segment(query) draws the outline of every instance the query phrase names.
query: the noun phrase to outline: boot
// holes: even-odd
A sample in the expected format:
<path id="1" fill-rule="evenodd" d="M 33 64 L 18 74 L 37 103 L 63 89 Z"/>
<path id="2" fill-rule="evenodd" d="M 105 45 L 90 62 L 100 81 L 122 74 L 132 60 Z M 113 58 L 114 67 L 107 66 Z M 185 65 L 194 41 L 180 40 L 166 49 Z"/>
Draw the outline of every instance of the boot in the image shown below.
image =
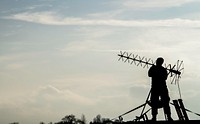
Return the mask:
<path id="1" fill-rule="evenodd" d="M 153 116 L 151 120 L 154 121 L 158 120 L 157 119 L 156 116 Z"/>
<path id="2" fill-rule="evenodd" d="M 167 118 L 168 121 L 173 121 L 173 118 L 172 120 L 171 115 L 168 115 Z"/>

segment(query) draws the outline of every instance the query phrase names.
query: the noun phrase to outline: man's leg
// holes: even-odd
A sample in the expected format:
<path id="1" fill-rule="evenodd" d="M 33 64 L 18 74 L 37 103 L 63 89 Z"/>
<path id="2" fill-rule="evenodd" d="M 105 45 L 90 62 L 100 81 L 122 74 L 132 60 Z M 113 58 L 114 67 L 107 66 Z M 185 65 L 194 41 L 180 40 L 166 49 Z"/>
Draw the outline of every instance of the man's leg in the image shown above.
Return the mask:
<path id="1" fill-rule="evenodd" d="M 157 113 L 158 115 L 157 108 L 156 107 L 152 107 L 152 120 L 155 121 L 157 120 Z"/>
<path id="2" fill-rule="evenodd" d="M 171 112 L 169 104 L 170 100 L 170 98 L 168 94 L 168 90 L 166 89 L 164 90 L 162 91 L 164 91 L 161 95 L 161 100 L 163 104 L 164 109 L 164 113 L 166 114 L 169 121 L 170 121 L 174 120 L 171 118 Z"/>
<path id="3" fill-rule="evenodd" d="M 151 93 L 151 98 L 152 112 L 152 120 L 155 121 L 156 121 L 156 119 L 158 112 L 158 106 L 157 108 L 159 100 L 159 95 L 156 91 L 152 90 Z"/>

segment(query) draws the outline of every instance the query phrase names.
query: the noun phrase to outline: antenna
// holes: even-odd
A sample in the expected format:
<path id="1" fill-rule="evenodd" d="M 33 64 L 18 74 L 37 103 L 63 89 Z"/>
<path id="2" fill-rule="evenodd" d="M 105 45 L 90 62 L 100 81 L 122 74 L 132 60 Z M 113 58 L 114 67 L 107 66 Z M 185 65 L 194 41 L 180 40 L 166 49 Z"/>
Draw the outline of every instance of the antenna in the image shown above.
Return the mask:
<path id="1" fill-rule="evenodd" d="M 152 59 L 139 56 L 140 55 L 135 55 L 132 53 L 124 52 L 120 51 L 119 55 L 118 53 L 119 58 L 118 61 L 129 62 L 127 63 L 133 64 L 133 63 L 138 66 L 140 66 L 144 68 L 147 67 L 148 69 L 149 65 L 151 66 L 155 65 L 155 61 L 152 60 Z M 183 61 L 178 60 L 173 66 L 170 64 L 167 65 L 167 67 L 165 63 L 165 68 L 168 72 L 168 77 L 169 75 L 172 80 L 171 79 L 171 84 L 177 84 L 180 78 L 181 78 L 181 74 L 182 74 L 184 69 L 183 65 Z"/>
<path id="2" fill-rule="evenodd" d="M 178 88 L 180 97 L 181 98 L 177 100 L 173 100 L 174 103 L 170 103 L 175 106 L 177 114 L 179 118 L 179 120 L 189 120 L 189 119 L 186 112 L 187 111 L 197 115 L 200 116 L 200 114 L 196 113 L 184 108 L 184 106 L 182 102 L 180 90 L 179 83 L 179 79 L 181 78 L 181 74 L 183 74 L 184 67 L 183 65 L 183 61 L 177 60 L 177 61 L 174 65 L 168 64 L 164 64 L 164 67 L 167 71 L 168 77 L 169 75 L 171 79 L 171 83 L 178 84 Z M 120 61 L 127 62 L 131 64 L 133 64 L 133 63 L 138 66 L 140 66 L 144 68 L 146 67 L 147 68 L 150 66 L 154 66 L 156 62 L 149 58 L 138 56 L 140 55 L 135 55 L 132 53 L 131 53 L 120 51 L 119 55 L 118 53 L 119 58 L 118 60 Z M 143 107 L 142 111 L 140 115 L 141 116 L 136 116 L 136 119 L 133 120 L 133 122 L 136 122 L 141 120 L 142 118 L 145 122 L 146 121 L 148 120 L 147 113 L 148 112 L 152 109 L 152 104 L 151 100 L 149 100 L 150 94 L 152 89 L 151 89 L 148 95 L 145 103 L 129 111 L 122 114 L 117 117 L 112 119 L 113 120 L 119 118 L 118 122 L 122 122 L 123 120 L 122 116 L 123 116 L 132 112 Z M 151 106 L 150 110 L 149 108 L 145 113 L 145 108 L 147 104 L 150 106 Z M 161 104 L 156 107 L 161 108 L 162 108 L 162 101 Z M 166 113 L 165 116 L 166 118 Z"/>

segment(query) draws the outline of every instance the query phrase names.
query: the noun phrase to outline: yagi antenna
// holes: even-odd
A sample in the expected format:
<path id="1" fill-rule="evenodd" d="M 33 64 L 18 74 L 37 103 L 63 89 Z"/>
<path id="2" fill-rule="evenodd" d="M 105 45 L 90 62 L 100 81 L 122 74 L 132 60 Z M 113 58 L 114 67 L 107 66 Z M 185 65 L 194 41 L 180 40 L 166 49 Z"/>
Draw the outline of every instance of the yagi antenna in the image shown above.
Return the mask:
<path id="1" fill-rule="evenodd" d="M 118 60 L 120 61 L 121 60 L 124 62 L 129 62 L 127 63 L 133 64 L 133 63 L 138 66 L 142 66 L 143 68 L 147 67 L 148 68 L 150 66 L 155 65 L 155 61 L 151 60 L 153 59 L 137 56 L 139 55 L 135 55 L 131 53 L 119 51 L 121 52 L 118 54 L 119 58 Z M 171 81 L 172 84 L 174 82 L 175 84 L 178 83 L 178 82 L 181 77 L 181 73 L 182 74 L 184 69 L 183 65 L 183 61 L 178 60 L 175 65 L 171 66 L 173 65 L 169 64 L 168 63 L 167 67 L 165 63 L 165 68 L 168 72 L 168 74 L 172 80 Z"/>

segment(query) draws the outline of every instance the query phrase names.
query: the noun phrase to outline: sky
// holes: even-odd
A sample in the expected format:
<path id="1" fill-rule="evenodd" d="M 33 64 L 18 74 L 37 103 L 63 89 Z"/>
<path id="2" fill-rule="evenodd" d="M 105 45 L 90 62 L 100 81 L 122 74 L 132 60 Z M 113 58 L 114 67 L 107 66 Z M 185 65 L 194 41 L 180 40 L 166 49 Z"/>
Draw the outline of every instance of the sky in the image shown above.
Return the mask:
<path id="1" fill-rule="evenodd" d="M 156 0 L 1 0 L 0 3 L 0 102 L 0 123 L 9 123 L 14 122 L 34 124 L 41 122 L 58 122 L 66 115 L 73 114 L 79 119 L 83 113 L 85 115 L 88 123 L 98 114 L 111 119 L 144 103 L 150 89 L 151 80 L 147 75 L 148 69 L 135 66 L 119 61 L 117 55 L 121 51 L 125 51 L 156 60 L 156 58 L 162 56 L 167 64 L 174 64 L 179 60 L 183 60 L 184 66 L 184 73 L 182 73 L 180 81 L 181 95 L 186 108 L 198 113 L 200 109 L 199 105 L 200 101 L 200 73 L 200 56 L 197 54 L 200 53 L 200 0 L 170 0 L 166 1 Z M 168 78 L 167 83 L 171 100 L 180 98 L 179 95 L 177 85 L 170 83 L 170 78 Z M 131 120 L 141 112 L 139 110 L 123 117 L 126 120 Z M 173 106 L 171 106 L 173 119 L 177 119 Z M 190 119 L 199 119 L 199 117 L 188 113 Z M 163 113 L 161 109 L 159 113 L 159 118 L 163 120 Z"/>

